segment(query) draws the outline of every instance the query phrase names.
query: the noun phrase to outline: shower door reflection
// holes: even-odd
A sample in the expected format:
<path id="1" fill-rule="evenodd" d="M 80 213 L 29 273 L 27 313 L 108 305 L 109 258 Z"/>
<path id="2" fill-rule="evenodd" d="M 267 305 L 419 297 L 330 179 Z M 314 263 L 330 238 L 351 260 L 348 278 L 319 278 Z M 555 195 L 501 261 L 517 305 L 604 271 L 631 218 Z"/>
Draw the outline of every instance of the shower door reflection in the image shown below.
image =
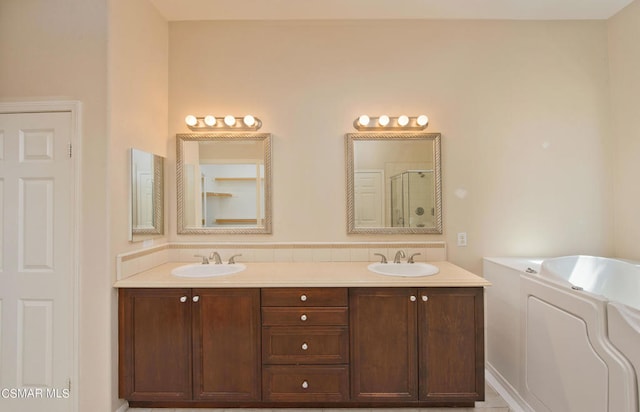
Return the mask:
<path id="1" fill-rule="evenodd" d="M 391 204 L 390 208 L 391 216 L 391 227 L 409 227 L 420 228 L 429 227 L 434 225 L 435 210 L 433 206 L 434 202 L 432 188 L 434 184 L 434 175 L 433 170 L 409 170 L 390 177 L 391 193 Z"/>

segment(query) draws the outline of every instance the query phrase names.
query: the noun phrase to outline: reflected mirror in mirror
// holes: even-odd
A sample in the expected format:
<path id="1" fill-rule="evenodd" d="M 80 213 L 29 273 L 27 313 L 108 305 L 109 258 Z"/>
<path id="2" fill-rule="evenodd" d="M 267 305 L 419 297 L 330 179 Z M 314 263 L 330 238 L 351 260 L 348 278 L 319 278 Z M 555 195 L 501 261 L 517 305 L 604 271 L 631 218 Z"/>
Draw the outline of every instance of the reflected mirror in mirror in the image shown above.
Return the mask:
<path id="1" fill-rule="evenodd" d="M 238 234 L 271 233 L 271 135 L 262 133 L 235 133 L 231 134 L 177 134 L 177 143 L 178 234 L 208 234 L 219 233 Z"/>
<path id="2" fill-rule="evenodd" d="M 164 158 L 144 151 L 131 148 L 131 198 L 130 241 L 141 241 L 152 237 L 161 236 L 164 232 Z"/>
<path id="3" fill-rule="evenodd" d="M 354 133 L 346 135 L 347 167 L 347 213 L 348 233 L 442 233 L 440 158 L 440 133 Z"/>

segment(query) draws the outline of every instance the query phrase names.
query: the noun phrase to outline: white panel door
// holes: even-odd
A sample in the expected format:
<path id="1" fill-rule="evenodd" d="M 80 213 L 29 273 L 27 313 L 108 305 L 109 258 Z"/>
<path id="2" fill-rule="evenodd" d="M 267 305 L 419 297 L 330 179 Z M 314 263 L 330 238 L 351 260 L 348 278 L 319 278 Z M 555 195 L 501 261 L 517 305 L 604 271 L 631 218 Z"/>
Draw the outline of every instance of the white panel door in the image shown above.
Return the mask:
<path id="1" fill-rule="evenodd" d="M 73 171 L 68 147 L 72 130 L 71 112 L 54 113 L 32 113 L 0 114 L 0 264 L 0 411 L 38 412 L 43 411 L 70 411 L 72 407 L 69 387 L 73 364 L 73 310 L 72 215 Z"/>
<path id="2" fill-rule="evenodd" d="M 355 226 L 371 228 L 374 227 L 384 227 L 383 213 L 384 209 L 383 182 L 383 171 L 360 170 L 354 172 L 354 198 Z"/>

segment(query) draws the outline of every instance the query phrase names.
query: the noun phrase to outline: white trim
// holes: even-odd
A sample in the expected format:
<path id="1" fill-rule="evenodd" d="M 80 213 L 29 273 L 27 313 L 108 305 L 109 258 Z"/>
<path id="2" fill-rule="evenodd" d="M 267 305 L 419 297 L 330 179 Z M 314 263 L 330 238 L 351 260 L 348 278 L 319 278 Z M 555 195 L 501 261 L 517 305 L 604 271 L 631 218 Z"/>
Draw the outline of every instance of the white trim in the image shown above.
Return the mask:
<path id="1" fill-rule="evenodd" d="M 486 381 L 505 401 L 508 405 L 510 411 L 517 412 L 535 412 L 515 389 L 491 364 L 487 362 L 485 370 L 485 377 Z"/>
<path id="2" fill-rule="evenodd" d="M 79 374 L 79 318 L 80 264 L 80 244 L 81 200 L 79 191 L 81 186 L 80 173 L 80 163 L 82 128 L 82 105 L 81 101 L 63 100 L 45 101 L 0 102 L 0 114 L 15 113 L 62 112 L 69 112 L 71 116 L 71 129 L 70 142 L 73 148 L 73 155 L 71 159 L 72 178 L 73 184 L 70 202 L 71 214 L 71 245 L 72 279 L 72 331 L 73 335 L 72 340 L 73 349 L 72 353 L 71 384 L 72 391 L 71 402 L 71 412 L 78 412 L 80 387 Z"/>
<path id="3" fill-rule="evenodd" d="M 114 412 L 125 412 L 129 410 L 129 405 L 127 401 L 126 401 L 120 405 L 120 407 Z"/>

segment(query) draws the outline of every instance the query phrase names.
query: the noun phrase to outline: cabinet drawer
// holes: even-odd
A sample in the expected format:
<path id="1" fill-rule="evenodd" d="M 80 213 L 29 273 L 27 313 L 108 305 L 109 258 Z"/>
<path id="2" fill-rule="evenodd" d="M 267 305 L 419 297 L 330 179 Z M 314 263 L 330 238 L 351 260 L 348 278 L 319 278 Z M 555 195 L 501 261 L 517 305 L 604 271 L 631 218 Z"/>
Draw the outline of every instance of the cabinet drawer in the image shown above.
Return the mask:
<path id="1" fill-rule="evenodd" d="M 295 307 L 266 307 L 262 309 L 262 326 L 293 326 L 344 325 L 348 325 L 348 309 L 345 307 L 311 307 L 307 308 Z"/>
<path id="2" fill-rule="evenodd" d="M 348 400 L 349 385 L 348 365 L 333 365 L 331 366 L 264 366 L 263 371 L 263 399 L 269 401 L 294 401 L 301 402 L 344 401 Z"/>
<path id="3" fill-rule="evenodd" d="M 349 353 L 348 327 L 263 327 L 262 340 L 262 356 L 264 364 L 333 364 L 348 363 Z"/>
<path id="4" fill-rule="evenodd" d="M 348 300 L 348 292 L 346 288 L 267 288 L 261 290 L 262 306 L 303 306 L 307 307 L 320 306 L 347 306 Z"/>

